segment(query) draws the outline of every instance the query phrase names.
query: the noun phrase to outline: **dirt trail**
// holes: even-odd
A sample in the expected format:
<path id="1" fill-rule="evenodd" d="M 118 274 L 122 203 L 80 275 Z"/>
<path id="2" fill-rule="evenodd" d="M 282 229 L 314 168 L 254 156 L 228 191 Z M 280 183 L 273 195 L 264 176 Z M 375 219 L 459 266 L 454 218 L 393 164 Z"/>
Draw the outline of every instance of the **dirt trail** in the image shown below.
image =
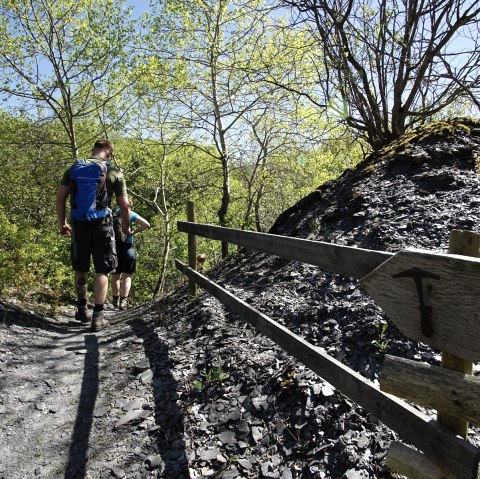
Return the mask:
<path id="1" fill-rule="evenodd" d="M 138 477 L 150 477 L 145 468 L 145 460 L 152 451 L 148 449 L 148 428 L 153 425 L 153 399 L 149 382 L 139 380 L 135 363 L 144 362 L 146 357 L 142 335 L 149 330 L 145 325 L 134 327 L 127 320 L 132 318 L 131 313 L 108 312 L 113 325 L 101 332 L 92 335 L 88 327 L 75 321 L 73 307 L 53 320 L 0 303 L 0 312 L 4 322 L 0 327 L 0 434 L 3 438 L 0 462 L 0 479 L 126 477 L 125 472 L 119 465 L 141 445 L 141 449 L 136 451 Z M 143 434 L 133 436 L 127 427 L 114 427 L 129 414 L 124 424 L 144 422 Z"/>

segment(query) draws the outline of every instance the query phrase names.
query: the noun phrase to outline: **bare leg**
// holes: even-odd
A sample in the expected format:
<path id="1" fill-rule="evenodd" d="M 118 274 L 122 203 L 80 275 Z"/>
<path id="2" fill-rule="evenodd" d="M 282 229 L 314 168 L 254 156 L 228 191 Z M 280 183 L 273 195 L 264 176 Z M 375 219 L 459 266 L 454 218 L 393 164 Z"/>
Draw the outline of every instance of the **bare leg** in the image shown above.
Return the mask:
<path id="1" fill-rule="evenodd" d="M 87 295 L 87 273 L 83 272 L 75 271 L 74 275 L 74 279 L 75 287 L 77 298 L 78 300 L 82 300 L 86 299 Z"/>
<path id="2" fill-rule="evenodd" d="M 112 294 L 115 296 L 119 296 L 120 294 L 120 282 L 121 274 L 113 274 L 112 277 L 112 282 L 111 286 L 112 290 Z"/>
<path id="3" fill-rule="evenodd" d="M 108 288 L 108 276 L 105 274 L 97 273 L 95 278 L 94 289 L 95 305 L 104 305 L 106 297 Z"/>
<path id="4" fill-rule="evenodd" d="M 104 316 L 103 309 L 108 289 L 108 276 L 105 274 L 97 273 L 95 279 L 94 288 L 95 306 L 94 311 L 92 316 L 91 329 L 92 332 L 97 332 L 105 328 L 110 324 L 108 320 Z"/>
<path id="5" fill-rule="evenodd" d="M 131 289 L 132 274 L 128 273 L 122 273 L 121 289 L 121 293 L 120 293 L 122 297 L 128 297 Z"/>

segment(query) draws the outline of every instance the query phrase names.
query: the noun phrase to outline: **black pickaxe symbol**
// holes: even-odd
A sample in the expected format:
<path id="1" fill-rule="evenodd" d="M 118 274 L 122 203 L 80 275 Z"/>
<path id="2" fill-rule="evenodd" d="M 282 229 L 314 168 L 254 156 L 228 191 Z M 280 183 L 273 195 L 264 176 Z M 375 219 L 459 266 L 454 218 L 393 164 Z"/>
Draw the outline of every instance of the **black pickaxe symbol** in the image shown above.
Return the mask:
<path id="1" fill-rule="evenodd" d="M 412 268 L 394 275 L 393 278 L 408 277 L 413 277 L 415 282 L 420 304 L 419 308 L 421 313 L 421 326 L 422 334 L 426 337 L 431 337 L 433 333 L 433 329 L 430 317 L 431 311 L 431 307 L 424 304 L 423 288 L 422 279 L 426 278 L 430 279 L 441 280 L 440 276 L 436 274 L 428 272 L 416 267 Z"/>

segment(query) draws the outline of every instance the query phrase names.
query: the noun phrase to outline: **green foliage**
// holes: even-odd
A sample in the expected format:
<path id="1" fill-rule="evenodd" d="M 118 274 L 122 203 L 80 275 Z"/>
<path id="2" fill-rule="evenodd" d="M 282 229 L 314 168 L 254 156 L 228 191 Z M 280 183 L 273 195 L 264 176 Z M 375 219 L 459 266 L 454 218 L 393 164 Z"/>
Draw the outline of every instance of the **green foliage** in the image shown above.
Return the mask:
<path id="1" fill-rule="evenodd" d="M 377 338 L 370 343 L 377 348 L 380 353 L 385 354 L 388 350 L 390 346 L 390 340 L 387 338 L 388 324 L 387 322 L 376 322 L 375 324 L 376 334 Z"/>
<path id="2" fill-rule="evenodd" d="M 69 251 L 69 240 L 58 236 L 54 207 L 57 186 L 64 169 L 71 163 L 71 159 L 63 159 L 63 148 L 49 144 L 59 131 L 51 126 L 41 127 L 25 120 L 5 115 L 0 115 L 0 186 L 2 193 L 0 200 L 1 221 L 0 282 L 3 294 L 19 295 L 51 302 L 72 299 L 74 294 Z M 165 259 L 164 288 L 168 291 L 185 280 L 173 266 L 173 257 L 187 261 L 187 235 L 176 232 L 176 221 L 186 219 L 186 201 L 195 201 L 197 222 L 216 223 L 220 199 L 217 193 L 221 185 L 221 173 L 206 151 L 189 145 L 172 148 L 154 140 L 140 140 L 119 139 L 115 141 L 118 160 L 124 171 L 129 189 L 134 198 L 133 209 L 151 223 L 152 227 L 135 239 L 138 261 L 132 289 L 132 302 L 137 303 L 151 299 L 163 267 L 163 252 L 168 244 L 169 254 Z M 337 142 L 334 149 L 325 146 L 314 149 L 303 149 L 301 154 L 276 154 L 254 180 L 254 187 L 264 192 L 258 207 L 262 228 L 268 229 L 279 213 L 324 181 L 340 173 L 346 156 Z M 232 171 L 231 190 L 232 199 L 228 222 L 229 226 L 255 228 L 255 221 L 252 214 L 245 218 L 248 193 L 245 179 L 251 172 L 253 164 L 239 162 Z M 207 256 L 207 267 L 214 267 L 221 258 L 219 242 L 198 237 L 197 251 Z M 84 124 L 79 131 L 88 134 L 88 124 Z M 93 273 L 89 278 L 89 290 L 92 290 Z M 164 200 L 160 201 L 162 188 L 165 194 Z"/>
<path id="3" fill-rule="evenodd" d="M 350 130 L 375 152 L 412 128 L 430 121 L 440 113 L 452 114 L 453 110 L 478 114 L 478 88 L 475 75 L 471 76 L 470 72 L 477 69 L 478 61 L 476 48 L 465 48 L 466 44 L 477 45 L 480 39 L 478 24 L 480 13 L 479 3 L 460 0 L 441 2 L 430 0 L 419 3 L 412 9 L 408 2 L 392 2 L 353 0 L 347 3 L 318 0 L 312 3 L 295 0 L 287 2 L 293 9 L 288 35 L 305 35 L 310 38 L 301 66 L 314 64 L 313 73 L 317 80 L 303 82 L 303 76 L 297 75 L 292 79 L 292 73 L 274 72 L 272 80 L 308 98 L 331 118 L 349 126 Z M 454 69 L 446 59 L 456 59 Z M 340 98 L 344 105 L 338 104 L 331 99 Z M 298 60 L 291 70 L 298 69 Z"/>
<path id="4" fill-rule="evenodd" d="M 193 384 L 195 388 L 200 390 L 213 384 L 214 383 L 221 383 L 229 376 L 225 372 L 224 374 L 220 355 L 217 355 L 216 360 L 216 364 L 205 368 L 200 371 L 200 376 Z"/>
<path id="5" fill-rule="evenodd" d="M 118 102 L 120 93 L 133 81 L 126 68 L 128 45 L 133 33 L 133 23 L 127 20 L 129 15 L 124 0 L 50 0 L 26 2 L 22 0 L 1 0 L 0 5 L 0 77 L 2 84 L 0 91 L 6 99 L 15 98 L 19 106 L 44 124 L 54 121 L 64 134 L 60 144 L 69 149 L 71 157 L 76 157 L 80 146 L 77 129 L 82 121 L 101 117 L 108 103 Z M 90 134 L 90 139 L 105 129 L 107 122 L 103 120 Z M 110 122 L 116 119 L 111 115 Z"/>
<path id="6" fill-rule="evenodd" d="M 15 224 L 10 221 L 0 205 L 0 223 L 2 227 L 0 231 L 0 283 L 2 287 L 0 294 L 32 299 L 46 302 L 55 301 L 63 296 L 63 292 L 69 290 L 71 281 L 71 269 L 66 266 L 66 260 L 67 253 L 64 246 L 52 232 L 43 235 L 40 229 L 29 226 Z"/>
<path id="7" fill-rule="evenodd" d="M 333 178 L 357 162 L 361 155 L 359 146 L 348 141 L 348 136 L 302 96 L 276 87 L 270 80 L 283 74 L 293 88 L 302 83 L 314 88 L 319 66 L 310 52 L 307 31 L 292 33 L 279 18 L 275 26 L 263 1 L 215 2 L 154 0 L 151 13 L 139 20 L 135 31 L 123 0 L 67 0 L 24 3 L 19 0 L 0 0 L 0 38 L 5 46 L 0 55 L 0 75 L 3 79 L 3 93 L 20 94 L 15 114 L 0 113 L 0 209 L 1 215 L 0 286 L 4 294 L 25 295 L 50 302 L 65 301 L 74 295 L 68 240 L 58 235 L 54 206 L 56 188 L 63 172 L 75 155 L 88 156 L 94 139 L 108 135 L 116 145 L 116 160 L 125 175 L 134 210 L 149 221 L 153 227 L 135 239 L 138 261 L 131 294 L 134 304 L 151 298 L 159 283 L 166 292 L 185 280 L 174 268 L 173 257 L 187 260 L 187 236 L 176 231 L 176 221 L 186 219 L 185 205 L 188 199 L 195 202 L 197 222 L 218 224 L 225 183 L 229 182 L 229 206 L 223 220 L 229 227 L 268 230 L 280 213 L 322 183 Z M 220 242 L 198 237 L 197 251 L 206 255 L 208 268 L 220 262 Z M 49 44 L 41 29 L 51 30 L 54 23 L 58 31 Z M 260 67 L 268 66 L 267 76 L 262 79 Z M 36 77 L 36 64 L 43 66 Z M 89 275 L 89 291 L 94 277 Z M 21 21 L 27 28 L 17 29 Z"/>
<path id="8" fill-rule="evenodd" d="M 54 131 L 36 126 L 23 119 L 16 119 L 0 113 L 0 189 L 2 193 L 0 199 L 0 293 L 47 300 L 64 297 L 64 292 L 70 290 L 66 286 L 67 278 L 71 280 L 71 269 L 68 265 L 69 249 L 67 244 L 59 238 L 55 224 L 53 207 L 59 168 L 62 148 L 42 144 L 41 138 L 53 138 Z"/>
<path id="9" fill-rule="evenodd" d="M 338 121 L 345 120 L 349 115 L 349 106 L 347 101 L 343 98 L 340 102 L 334 99 L 330 99 L 327 105 L 327 115 L 329 115 Z"/>

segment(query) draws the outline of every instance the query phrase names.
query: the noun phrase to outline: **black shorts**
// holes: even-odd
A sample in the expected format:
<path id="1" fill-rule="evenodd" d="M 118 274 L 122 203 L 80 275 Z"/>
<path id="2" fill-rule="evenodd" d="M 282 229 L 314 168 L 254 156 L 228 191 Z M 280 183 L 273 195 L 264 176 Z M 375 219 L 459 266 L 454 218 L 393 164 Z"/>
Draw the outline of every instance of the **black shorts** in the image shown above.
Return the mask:
<path id="1" fill-rule="evenodd" d="M 136 269 L 136 252 L 132 243 L 127 243 L 117 242 L 117 248 L 118 264 L 117 268 L 113 272 L 113 274 L 127 273 L 130 274 L 135 273 Z"/>
<path id="2" fill-rule="evenodd" d="M 118 263 L 113 225 L 110 217 L 105 219 L 83 222 L 73 220 L 72 225 L 72 234 L 71 255 L 73 270 L 81 272 L 88 272 L 90 268 L 90 257 L 93 257 L 94 268 L 96 273 L 107 274 L 116 268 Z"/>

